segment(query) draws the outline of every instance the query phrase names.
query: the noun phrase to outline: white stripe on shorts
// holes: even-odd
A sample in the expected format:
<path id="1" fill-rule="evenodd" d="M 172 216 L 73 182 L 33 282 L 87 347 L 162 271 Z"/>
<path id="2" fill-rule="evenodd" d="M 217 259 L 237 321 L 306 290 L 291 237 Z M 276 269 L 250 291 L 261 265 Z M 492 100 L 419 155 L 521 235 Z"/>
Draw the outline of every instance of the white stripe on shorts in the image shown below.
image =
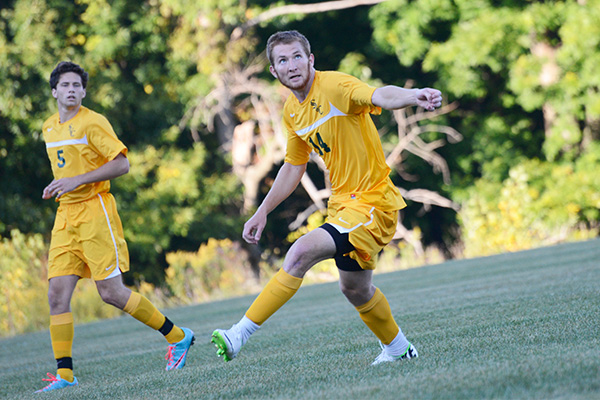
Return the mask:
<path id="1" fill-rule="evenodd" d="M 105 214 L 109 230 L 113 243 L 115 251 L 116 259 L 116 266 L 115 270 L 104 280 L 120 275 L 121 273 L 119 266 L 119 258 L 117 246 L 115 238 L 113 233 L 108 214 L 105 207 L 101 194 L 98 194 L 99 200 Z"/>
<path id="2" fill-rule="evenodd" d="M 335 223 L 328 222 L 328 224 L 334 227 L 339 233 L 343 234 L 351 232 L 356 229 L 363 225 L 366 226 L 370 225 L 373 221 L 374 220 L 373 211 L 375 207 L 372 207 L 369 213 L 371 217 L 371 218 L 368 222 L 364 223 L 360 223 L 350 228 L 346 228 L 339 225 L 333 224 Z"/>

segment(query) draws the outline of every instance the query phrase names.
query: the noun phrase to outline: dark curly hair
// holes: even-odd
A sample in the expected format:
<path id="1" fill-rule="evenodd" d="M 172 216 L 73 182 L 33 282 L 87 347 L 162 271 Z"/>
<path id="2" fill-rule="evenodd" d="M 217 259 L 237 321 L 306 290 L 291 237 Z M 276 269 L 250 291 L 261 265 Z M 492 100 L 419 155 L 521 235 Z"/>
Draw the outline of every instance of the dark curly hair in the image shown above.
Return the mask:
<path id="1" fill-rule="evenodd" d="M 68 61 L 61 61 L 55 68 L 51 73 L 49 82 L 51 89 L 55 89 L 59 81 L 61 75 L 65 73 L 72 72 L 78 74 L 81 78 L 83 88 L 85 89 L 87 85 L 88 79 L 88 74 L 83 68 L 76 64 Z"/>

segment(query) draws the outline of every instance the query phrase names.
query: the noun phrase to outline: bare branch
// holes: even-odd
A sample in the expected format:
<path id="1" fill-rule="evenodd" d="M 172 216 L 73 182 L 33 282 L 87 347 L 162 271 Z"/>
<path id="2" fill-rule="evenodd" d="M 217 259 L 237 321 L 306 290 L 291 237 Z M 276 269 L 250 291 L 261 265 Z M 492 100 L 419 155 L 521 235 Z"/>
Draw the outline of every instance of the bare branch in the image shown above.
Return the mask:
<path id="1" fill-rule="evenodd" d="M 280 16 L 292 14 L 307 14 L 324 12 L 351 8 L 359 6 L 372 5 L 388 1 L 386 0 L 337 0 L 333 1 L 315 3 L 298 5 L 294 4 L 274 7 L 260 14 L 256 17 L 249 20 L 242 25 L 234 29 L 231 35 L 231 40 L 236 40 L 243 36 L 247 29 L 261 23 Z"/>
<path id="2" fill-rule="evenodd" d="M 421 127 L 420 128 L 422 132 L 438 132 L 446 134 L 450 143 L 456 143 L 461 141 L 464 137 L 458 131 L 453 128 L 449 126 L 432 124 L 429 124 Z"/>
<path id="3" fill-rule="evenodd" d="M 424 120 L 432 119 L 440 115 L 446 114 L 458 108 L 459 105 L 458 102 L 454 102 L 445 105 L 433 111 L 426 111 L 422 108 L 418 108 L 416 113 L 407 118 L 406 125 L 412 125 Z"/>
<path id="4" fill-rule="evenodd" d="M 409 230 L 403 225 L 401 221 L 399 221 L 396 227 L 396 231 L 393 239 L 399 240 L 397 239 L 404 240 L 410 244 L 413 248 L 415 252 L 417 257 L 422 257 L 424 254 L 424 249 L 420 239 L 415 233 L 414 230 Z"/>
<path id="5" fill-rule="evenodd" d="M 422 109 L 417 109 L 417 113 L 411 114 L 413 109 L 407 108 L 393 111 L 394 117 L 398 125 L 398 132 L 399 142 L 389 154 L 386 158 L 386 162 L 392 167 L 398 168 L 398 166 L 402 160 L 402 152 L 407 151 L 413 153 L 433 166 L 434 172 L 438 173 L 441 172 L 443 177 L 444 183 L 450 184 L 450 172 L 445 159 L 435 152 L 436 149 L 443 146 L 446 142 L 441 139 L 428 143 L 422 140 L 420 135 L 427 132 L 437 132 L 444 133 L 448 138 L 449 142 L 454 143 L 463 139 L 462 135 L 452 127 L 436 124 L 431 124 L 420 126 L 417 122 L 427 119 L 449 112 L 457 108 L 457 102 L 444 106 L 433 112 L 429 112 L 425 113 Z"/>
<path id="6" fill-rule="evenodd" d="M 328 191 L 322 192 L 324 191 L 319 191 L 310 178 L 307 174 L 304 174 L 302 178 L 301 177 L 301 182 L 311 199 L 318 209 L 325 209 L 326 206 L 322 199 L 329 197 Z"/>
<path id="7" fill-rule="evenodd" d="M 445 184 L 450 184 L 450 178 L 449 169 L 447 164 L 444 158 L 438 154 L 432 151 L 423 148 L 414 144 L 414 142 L 407 146 L 406 150 L 416 155 L 421 158 L 432 166 L 435 173 L 441 173 Z"/>
<path id="8" fill-rule="evenodd" d="M 456 211 L 460 210 L 458 204 L 457 204 L 435 192 L 425 189 L 417 189 L 407 190 L 402 188 L 398 188 L 405 199 L 421 203 L 427 206 L 433 205 L 446 208 L 450 208 Z"/>
<path id="9" fill-rule="evenodd" d="M 300 228 L 305 221 L 314 213 L 320 209 L 316 204 L 311 204 L 308 208 L 298 214 L 296 218 L 293 222 L 288 225 L 288 229 L 291 231 L 294 231 Z"/>

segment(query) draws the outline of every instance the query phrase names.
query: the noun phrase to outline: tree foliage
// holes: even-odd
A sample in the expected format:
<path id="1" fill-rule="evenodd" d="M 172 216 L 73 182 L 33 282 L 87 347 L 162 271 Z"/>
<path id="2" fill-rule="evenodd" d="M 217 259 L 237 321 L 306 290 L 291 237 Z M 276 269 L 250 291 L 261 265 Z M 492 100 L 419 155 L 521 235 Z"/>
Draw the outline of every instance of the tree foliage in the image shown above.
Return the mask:
<path id="1" fill-rule="evenodd" d="M 463 154 L 457 160 L 462 172 L 472 177 L 483 176 L 499 181 L 505 178 L 510 167 L 516 160 L 540 156 L 552 161 L 573 160 L 582 154 L 587 146 L 600 136 L 600 115 L 598 111 L 600 96 L 598 74 L 594 72 L 599 56 L 600 3 L 596 0 L 586 1 L 525 2 L 480 0 L 474 1 L 425 0 L 415 1 L 393 0 L 373 8 L 370 14 L 375 28 L 373 36 L 382 50 L 396 55 L 401 63 L 408 66 L 421 64 L 424 72 L 436 74 L 436 82 L 450 97 L 460 99 L 461 107 L 460 119 L 453 120 L 452 125 L 465 135 L 471 151 Z"/>
<path id="2" fill-rule="evenodd" d="M 14 229 L 10 238 L 0 238 L 0 256 L 2 260 L 0 264 L 0 272 L 2 276 L 0 283 L 2 298 L 0 302 L 0 330 L 3 335 L 12 335 L 25 331 L 39 329 L 48 321 L 48 314 L 49 308 L 46 299 L 46 290 L 47 285 L 45 281 L 47 258 L 47 247 L 41 235 L 27 236 Z"/>
<path id="3" fill-rule="evenodd" d="M 47 328 L 49 324 L 49 307 L 47 299 L 47 253 L 48 247 L 41 234 L 26 235 L 14 229 L 8 237 L 0 237 L 0 256 L 2 260 L 0 264 L 0 292 L 2 296 L 0 303 L 0 337 L 13 335 Z M 78 284 L 72 298 L 72 308 L 75 323 L 81 323 L 106 318 L 116 317 L 122 313 L 119 309 L 108 305 L 101 301 L 95 285 L 92 281 L 86 279 Z"/>
<path id="4" fill-rule="evenodd" d="M 166 283 L 178 302 L 184 304 L 192 304 L 231 296 L 248 294 L 260 290 L 260 281 L 256 279 L 248 263 L 247 257 L 241 249 L 240 244 L 227 239 L 222 240 L 210 239 L 195 252 L 187 252 L 179 251 L 170 253 L 166 256 L 170 267 L 166 270 Z"/>
<path id="5" fill-rule="evenodd" d="M 500 212 L 494 195 L 522 198 L 534 188 L 541 195 L 530 204 L 562 204 L 561 188 L 582 199 L 596 187 L 583 184 L 588 177 L 579 165 L 585 160 L 590 171 L 597 167 L 596 146 L 600 133 L 600 87 L 597 69 L 600 59 L 600 0 L 530 1 L 408 0 L 276 3 L 263 1 L 111 0 L 15 0 L 0 10 L 0 182 L 4 193 L 0 198 L 0 233 L 6 236 L 15 228 L 25 233 L 42 233 L 47 242 L 57 204 L 41 201 L 41 191 L 52 179 L 40 133 L 42 122 L 57 110 L 46 81 L 59 60 L 70 59 L 82 65 L 91 73 L 85 105 L 106 115 L 130 150 L 131 172 L 113 183 L 134 265 L 130 280 L 163 283 L 168 253 L 193 252 L 212 238 L 238 240 L 243 221 L 266 193 L 283 158 L 285 142 L 280 124 L 280 108 L 287 94 L 268 72 L 264 49 L 267 37 L 278 29 L 300 29 L 311 41 L 318 69 L 340 69 L 375 85 L 389 84 L 439 87 L 448 99 L 443 112 L 425 115 L 418 110 L 383 114 L 376 118 L 388 160 L 394 169 L 392 178 L 409 200 L 398 236 L 411 242 L 411 248 L 435 244 L 445 248 L 446 256 L 457 255 L 455 243 L 471 240 L 469 218 L 457 219 L 456 210 L 474 211 L 473 204 L 486 204 L 486 214 Z M 274 259 L 286 249 L 288 233 L 301 227 L 315 210 L 323 207 L 328 193 L 326 173 L 315 158 L 295 195 L 273 212 L 262 242 Z M 586 232 L 595 232 L 598 206 L 593 202 L 574 202 L 579 209 L 575 219 L 543 216 L 543 229 L 555 229 L 555 223 L 571 230 L 583 223 Z M 553 175 L 572 170 L 578 186 L 535 177 L 531 168 Z M 256 249 L 242 245 L 256 274 L 261 261 Z M 543 206 L 531 210 L 545 216 Z M 356 6 L 335 10 L 340 4 Z"/>
<path id="6" fill-rule="evenodd" d="M 26 232 L 41 232 L 48 236 L 56 206 L 41 200 L 41 189 L 52 180 L 40 133 L 42 121 L 57 110 L 47 82 L 50 73 L 59 60 L 70 59 L 84 66 L 90 75 L 86 105 L 106 115 L 121 138 L 131 149 L 132 173 L 113 183 L 116 196 L 123 199 L 120 206 L 135 268 L 134 278 L 162 282 L 166 250 L 170 248 L 193 248 L 210 237 L 226 237 L 239 227 L 239 216 L 231 211 L 239 209 L 237 185 L 227 173 L 229 168 L 222 154 L 213 154 L 214 144 L 193 141 L 179 129 L 179 121 L 186 107 L 186 95 L 178 91 L 196 71 L 170 67 L 178 64 L 176 44 L 169 41 L 176 36 L 178 21 L 167 4 L 157 2 L 99 1 L 23 1 L 15 1 L 14 8 L 2 10 L 3 37 L 2 66 L 2 114 L 0 118 L 2 151 L 0 155 L 3 185 L 11 195 L 0 199 L 0 219 L 3 230 L 18 228 Z"/>
<path id="7" fill-rule="evenodd" d="M 464 251 L 466 256 L 479 256 L 527 249 L 544 245 L 550 245 L 570 240 L 583 240 L 598 236 L 600 225 L 600 177 L 596 172 L 600 157 L 600 147 L 595 143 L 588 153 L 573 163 L 553 163 L 536 160 L 529 160 L 510 169 L 509 176 L 504 182 L 499 183 L 480 180 L 471 190 L 471 194 L 460 215 L 465 247 Z"/>

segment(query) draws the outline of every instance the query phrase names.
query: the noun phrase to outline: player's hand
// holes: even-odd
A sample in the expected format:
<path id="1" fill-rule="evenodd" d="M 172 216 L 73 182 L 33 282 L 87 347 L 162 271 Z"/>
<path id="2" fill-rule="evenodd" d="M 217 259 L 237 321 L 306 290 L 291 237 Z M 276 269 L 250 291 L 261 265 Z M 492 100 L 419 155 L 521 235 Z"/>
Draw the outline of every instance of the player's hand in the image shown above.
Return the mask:
<path id="1" fill-rule="evenodd" d="M 247 242 L 251 244 L 257 244 L 261 237 L 263 231 L 266 225 L 267 220 L 266 215 L 259 210 L 245 223 L 243 231 L 243 239 Z"/>
<path id="2" fill-rule="evenodd" d="M 54 196 L 58 199 L 63 195 L 74 190 L 80 185 L 79 180 L 75 177 L 68 177 L 70 178 L 55 179 L 43 190 L 42 199 L 49 199 Z"/>
<path id="3" fill-rule="evenodd" d="M 429 88 L 422 88 L 417 93 L 417 105 L 423 108 L 428 111 L 432 111 L 441 106 L 442 102 L 442 94 L 440 90 Z"/>

